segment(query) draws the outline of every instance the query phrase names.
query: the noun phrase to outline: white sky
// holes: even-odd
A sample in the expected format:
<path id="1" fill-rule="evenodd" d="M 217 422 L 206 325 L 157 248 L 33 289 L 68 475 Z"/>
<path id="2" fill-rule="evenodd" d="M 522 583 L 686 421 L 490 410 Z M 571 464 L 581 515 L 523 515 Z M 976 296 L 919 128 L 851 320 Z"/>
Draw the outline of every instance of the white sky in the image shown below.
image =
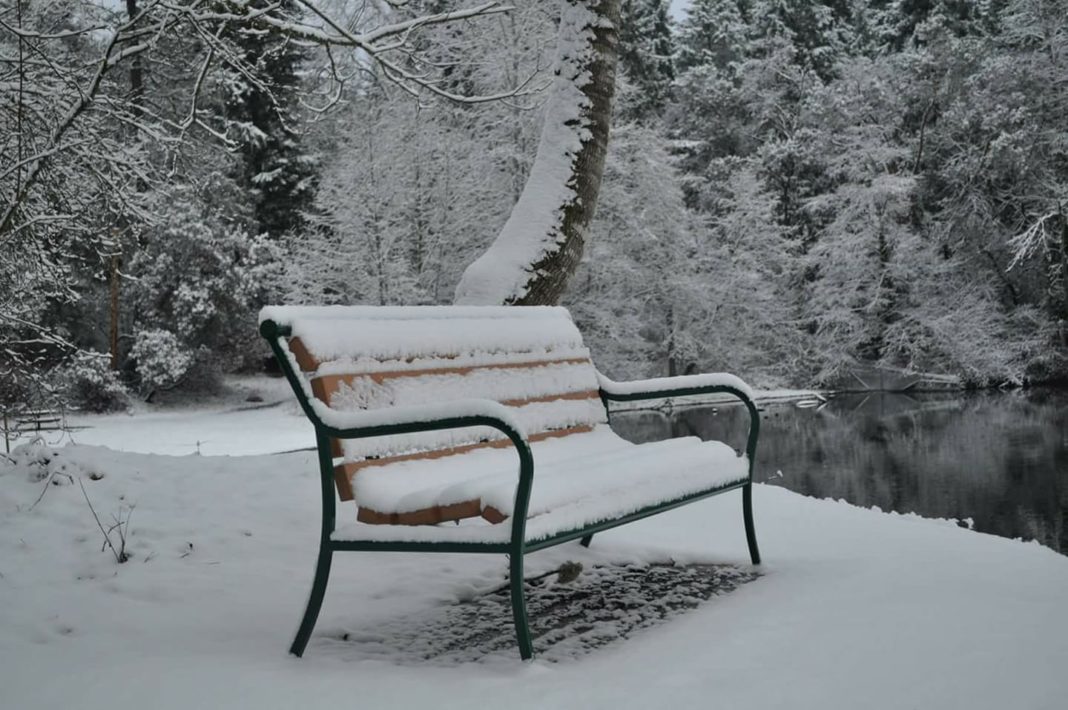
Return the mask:
<path id="1" fill-rule="evenodd" d="M 671 14 L 676 20 L 681 19 L 685 11 L 688 7 L 690 3 L 690 0 L 671 0 Z"/>

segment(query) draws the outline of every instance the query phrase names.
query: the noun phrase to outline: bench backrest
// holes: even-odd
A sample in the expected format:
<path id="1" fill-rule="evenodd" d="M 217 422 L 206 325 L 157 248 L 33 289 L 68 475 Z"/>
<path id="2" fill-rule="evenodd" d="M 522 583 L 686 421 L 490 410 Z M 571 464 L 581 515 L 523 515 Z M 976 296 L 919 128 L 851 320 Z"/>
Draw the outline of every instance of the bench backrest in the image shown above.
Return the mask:
<path id="1" fill-rule="evenodd" d="M 267 307 L 259 317 L 290 328 L 287 348 L 314 396 L 328 406 L 341 411 L 434 403 L 457 399 L 490 398 L 512 408 L 532 441 L 586 432 L 607 420 L 590 354 L 566 309 L 551 307 Z M 351 479 L 361 468 L 402 459 L 445 456 L 480 447 L 509 445 L 498 430 L 476 427 L 464 429 L 332 442 L 333 455 L 342 459 L 334 471 L 341 500 L 352 499 Z"/>

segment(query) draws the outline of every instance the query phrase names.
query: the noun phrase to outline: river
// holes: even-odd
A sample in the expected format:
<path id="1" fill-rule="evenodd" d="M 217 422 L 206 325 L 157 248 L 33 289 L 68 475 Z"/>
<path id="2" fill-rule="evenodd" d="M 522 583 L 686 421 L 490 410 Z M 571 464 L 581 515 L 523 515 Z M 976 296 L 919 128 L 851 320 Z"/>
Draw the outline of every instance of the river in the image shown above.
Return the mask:
<path id="1" fill-rule="evenodd" d="M 764 405 L 754 479 L 818 498 L 842 499 L 857 505 L 918 514 L 927 517 L 957 519 L 979 531 L 1038 542 L 1068 556 L 1068 391 L 1035 389 L 1019 391 L 912 395 L 884 393 L 838 395 L 818 407 L 789 403 Z M 622 412 L 613 415 L 612 425 L 622 436 L 637 442 L 692 435 L 725 441 L 742 449 L 749 419 L 743 406 L 722 405 L 714 407 L 682 408 L 666 414 L 658 411 Z"/>

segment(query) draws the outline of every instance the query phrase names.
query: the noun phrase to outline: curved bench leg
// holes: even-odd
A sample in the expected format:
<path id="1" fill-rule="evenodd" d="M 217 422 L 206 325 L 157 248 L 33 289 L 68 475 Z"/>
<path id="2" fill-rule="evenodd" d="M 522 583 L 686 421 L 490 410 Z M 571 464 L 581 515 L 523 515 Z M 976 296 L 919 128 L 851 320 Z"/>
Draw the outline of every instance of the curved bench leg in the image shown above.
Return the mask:
<path id="1" fill-rule="evenodd" d="M 526 609 L 523 583 L 523 556 L 521 552 L 517 553 L 513 552 L 509 557 L 510 561 L 509 581 L 510 585 L 512 609 L 520 653 L 523 660 L 533 659 L 534 651 L 528 621 Z"/>
<path id="2" fill-rule="evenodd" d="M 756 538 L 752 507 L 752 483 L 750 482 L 743 487 L 743 511 L 747 541 L 752 564 L 757 565 L 761 562 L 760 554 Z"/>
<path id="3" fill-rule="evenodd" d="M 332 561 L 332 550 L 323 543 L 320 548 L 313 585 L 309 597 L 305 613 L 290 649 L 290 653 L 298 657 L 302 656 L 310 637 L 320 611 L 326 588 Z"/>
<path id="4" fill-rule="evenodd" d="M 582 546 L 588 548 L 590 545 L 594 536 L 592 533 L 581 538 L 580 543 Z"/>

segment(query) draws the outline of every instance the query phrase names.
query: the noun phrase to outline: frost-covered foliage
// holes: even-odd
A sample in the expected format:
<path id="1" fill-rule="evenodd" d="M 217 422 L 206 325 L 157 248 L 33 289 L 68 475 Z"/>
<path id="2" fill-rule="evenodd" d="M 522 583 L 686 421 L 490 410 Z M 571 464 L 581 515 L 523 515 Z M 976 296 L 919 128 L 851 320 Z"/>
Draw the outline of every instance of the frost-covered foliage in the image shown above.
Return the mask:
<path id="1" fill-rule="evenodd" d="M 675 45 L 669 17 L 671 3 L 667 0 L 621 0 L 620 12 L 619 63 L 628 80 L 629 91 L 620 91 L 617 84 L 617 115 L 626 120 L 653 120 L 663 111 L 669 99 L 675 75 Z"/>
<path id="2" fill-rule="evenodd" d="M 138 331 L 131 352 L 131 356 L 135 362 L 143 391 L 150 393 L 160 389 L 168 389 L 180 383 L 195 363 L 197 352 L 183 346 L 178 337 L 172 331 L 160 329 Z"/>
<path id="3" fill-rule="evenodd" d="M 867 364 L 955 374 L 974 384 L 1050 379 L 1068 372 L 1063 207 L 1068 181 L 1063 162 L 1065 138 L 1052 113 L 1068 105 L 1068 95 L 1054 77 L 1065 74 L 1068 4 L 1020 1 L 991 4 L 772 3 L 697 0 L 679 32 L 681 74 L 668 122 L 681 150 L 688 204 L 706 216 L 723 239 L 747 231 L 771 236 L 743 269 L 776 295 L 757 309 L 779 333 L 772 347 L 786 382 L 832 384 L 847 380 L 851 367 Z M 741 180 L 751 189 L 735 191 Z"/>
<path id="4" fill-rule="evenodd" d="M 215 2 L 101 3 L 91 0 L 10 1 L 0 11 L 0 379 L 5 406 L 42 401 L 57 394 L 54 369 L 75 353 L 108 351 L 127 379 L 137 376 L 130 352 L 140 333 L 170 328 L 188 357 L 216 368 L 252 363 L 261 353 L 244 338 L 228 339 L 246 318 L 227 303 L 247 300 L 252 280 L 265 290 L 276 287 L 280 280 L 245 268 L 265 252 L 252 236 L 300 230 L 314 185 L 317 163 L 300 143 L 309 118 L 337 103 L 345 83 L 371 66 L 393 68 L 392 80 L 412 90 L 437 91 L 440 71 L 410 68 L 432 44 L 422 41 L 422 30 L 498 13 L 493 2 L 441 15 L 440 3 L 425 3 L 426 17 L 386 5 L 322 3 Z M 199 191 L 194 200 L 209 218 L 203 233 L 194 237 L 188 229 L 171 242 L 173 199 L 182 192 Z M 238 284 L 193 272 L 208 240 L 216 241 L 213 263 L 241 263 L 233 272 Z M 312 9 L 335 18 L 325 31 L 311 31 L 306 23 Z M 234 183 L 214 196 L 204 186 L 220 184 L 225 175 Z M 181 215 L 175 222 L 187 226 L 193 221 Z"/>
<path id="5" fill-rule="evenodd" d="M 310 303 L 420 304 L 450 302 L 460 274 L 496 236 L 523 187 L 538 139 L 541 95 L 514 103 L 496 102 L 464 107 L 438 99 L 416 103 L 377 77 L 349 94 L 350 103 L 318 124 L 315 133 L 324 163 L 310 231 L 292 238 L 285 285 L 289 300 Z M 474 93 L 496 94 L 516 85 L 545 86 L 553 52 L 553 13 L 534 5 L 521 8 L 476 34 L 434 33 L 432 37 L 444 62 L 455 62 L 453 86 Z M 460 63 L 456 57 L 479 56 L 477 64 Z"/>
<path id="6" fill-rule="evenodd" d="M 68 402 L 77 409 L 95 412 L 109 412 L 123 409 L 127 403 L 128 393 L 117 372 L 110 369 L 108 358 L 106 354 L 83 351 L 76 354 L 59 369 L 57 378 L 63 388 Z"/>
<path id="7" fill-rule="evenodd" d="M 135 314 L 131 355 L 145 395 L 180 383 L 197 364 L 215 368 L 238 365 L 255 351 L 255 309 L 265 300 L 264 293 L 276 264 L 275 248 L 264 238 L 250 238 L 242 229 L 225 224 L 218 214 L 211 212 L 211 199 L 191 190 L 177 190 L 158 206 L 165 218 L 162 226 L 146 235 L 146 242 L 131 261 L 127 271 L 135 278 L 130 297 Z M 213 182 L 203 190 L 218 189 Z"/>
<path id="8" fill-rule="evenodd" d="M 1068 0 L 885 2 L 881 0 L 693 0 L 681 22 L 665 22 L 665 0 L 622 0 L 616 113 L 605 175 L 583 265 L 566 296 L 600 364 L 617 378 L 719 369 L 742 372 L 756 384 L 837 385 L 856 367 L 880 366 L 958 375 L 972 385 L 1053 380 L 1068 377 L 1068 86 Z M 294 23 L 291 3 L 200 4 L 195 16 L 183 11 L 189 0 L 140 5 L 147 15 L 128 27 L 126 8 L 82 0 L 12 1 L 0 36 L 0 404 L 44 406 L 64 397 L 58 374 L 88 362 L 78 352 L 115 354 L 122 381 L 146 393 L 227 369 L 255 366 L 265 352 L 252 331 L 251 309 L 267 299 L 309 303 L 449 303 L 461 276 L 507 223 L 531 171 L 545 118 L 561 5 L 521 2 L 508 12 L 449 24 L 416 20 L 481 2 L 310 3 L 342 21 L 312 37 Z M 119 32 L 124 56 L 108 64 L 109 31 L 82 31 L 99 25 Z M 346 32 L 372 42 L 356 52 Z M 507 100 L 476 102 L 463 97 L 495 95 Z M 108 390 L 110 379 L 84 383 Z"/>
<path id="9" fill-rule="evenodd" d="M 232 171 L 250 203 L 256 233 L 265 233 L 275 238 L 287 233 L 301 231 L 305 225 L 305 215 L 314 194 L 317 159 L 303 148 L 300 112 L 298 108 L 300 81 L 298 73 L 306 52 L 295 42 L 277 32 L 252 32 L 236 27 L 229 30 L 229 38 L 248 66 L 224 65 L 217 80 L 222 98 L 221 114 L 228 135 L 234 143 L 239 159 Z M 279 4 L 279 15 L 291 19 L 299 17 L 294 0 L 284 0 Z M 253 8 L 264 9 L 269 5 L 266 1 L 250 2 Z"/>

